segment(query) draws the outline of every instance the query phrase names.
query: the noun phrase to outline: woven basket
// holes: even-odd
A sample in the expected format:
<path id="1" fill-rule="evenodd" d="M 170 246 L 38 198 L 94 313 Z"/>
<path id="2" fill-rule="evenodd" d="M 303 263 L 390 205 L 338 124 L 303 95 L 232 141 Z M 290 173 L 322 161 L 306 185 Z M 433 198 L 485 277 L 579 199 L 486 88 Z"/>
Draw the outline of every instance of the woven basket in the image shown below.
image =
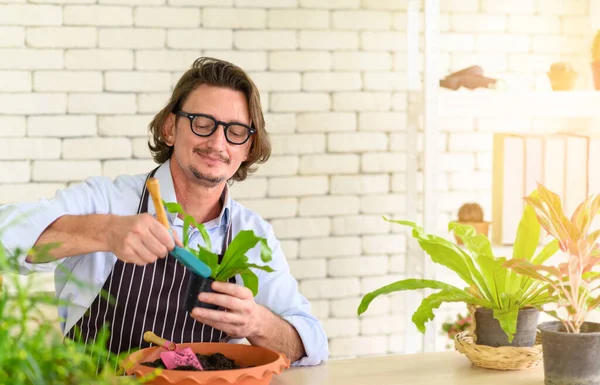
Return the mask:
<path id="1" fill-rule="evenodd" d="M 508 346 L 496 347 L 492 347 L 484 345 L 478 345 L 474 343 L 474 334 L 469 330 L 457 334 L 454 339 L 455 345 L 455 349 L 469 358 L 473 365 L 484 368 L 499 370 L 521 370 L 533 368 L 539 365 L 542 360 L 542 354 L 541 335 L 538 331 L 536 338 L 536 344 L 531 347 L 514 347 Z"/>

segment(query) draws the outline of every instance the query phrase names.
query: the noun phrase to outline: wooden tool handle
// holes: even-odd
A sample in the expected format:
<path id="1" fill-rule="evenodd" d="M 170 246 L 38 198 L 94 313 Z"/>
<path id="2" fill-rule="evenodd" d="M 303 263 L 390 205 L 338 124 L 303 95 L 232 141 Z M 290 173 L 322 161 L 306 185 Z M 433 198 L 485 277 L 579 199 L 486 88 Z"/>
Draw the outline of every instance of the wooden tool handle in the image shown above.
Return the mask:
<path id="1" fill-rule="evenodd" d="M 161 346 L 165 348 L 170 351 L 172 351 L 176 350 L 176 344 L 158 336 L 152 332 L 150 331 L 146 331 L 143 336 L 145 342 L 152 343 L 156 345 Z"/>
<path id="2" fill-rule="evenodd" d="M 155 208 L 157 216 L 158 221 L 162 224 L 169 230 L 169 224 L 164 207 L 161 200 L 159 183 L 157 179 L 153 177 L 154 178 L 149 178 L 146 184 L 148 190 L 152 198 Z"/>

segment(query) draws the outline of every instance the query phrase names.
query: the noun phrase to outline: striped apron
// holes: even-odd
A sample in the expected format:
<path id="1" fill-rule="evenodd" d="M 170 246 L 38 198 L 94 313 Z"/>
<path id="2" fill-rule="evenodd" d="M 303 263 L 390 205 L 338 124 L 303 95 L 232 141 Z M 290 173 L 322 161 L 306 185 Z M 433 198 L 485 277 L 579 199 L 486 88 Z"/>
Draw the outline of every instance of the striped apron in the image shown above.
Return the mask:
<path id="1" fill-rule="evenodd" d="M 157 335 L 175 343 L 192 342 L 212 342 L 225 341 L 229 338 L 225 333 L 196 321 L 184 310 L 183 305 L 190 276 L 190 271 L 170 255 L 151 264 L 140 266 L 117 260 L 101 291 L 104 295 L 98 294 L 91 306 L 65 337 L 79 341 L 85 345 L 95 343 L 98 333 L 106 322 L 110 333 L 107 343 L 107 349 L 116 354 L 138 348 L 145 348 L 151 345 L 143 340 L 144 331 L 152 331 Z M 137 212 L 139 214 L 147 212 L 149 194 L 144 185 Z M 219 264 L 232 238 L 230 220 L 219 259 Z M 146 178 L 152 177 L 156 171 L 155 168 Z M 229 282 L 235 283 L 235 278 L 231 278 Z"/>

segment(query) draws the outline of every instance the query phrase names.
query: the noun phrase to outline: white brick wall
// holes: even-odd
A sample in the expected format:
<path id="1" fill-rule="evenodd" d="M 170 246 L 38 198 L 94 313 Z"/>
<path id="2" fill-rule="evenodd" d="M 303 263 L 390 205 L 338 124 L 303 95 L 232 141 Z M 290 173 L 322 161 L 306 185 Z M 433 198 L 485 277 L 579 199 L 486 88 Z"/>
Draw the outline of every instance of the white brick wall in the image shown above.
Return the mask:
<path id="1" fill-rule="evenodd" d="M 245 182 L 233 184 L 231 195 L 272 223 L 302 293 L 307 296 L 329 335 L 332 357 L 404 352 L 404 329 L 413 327 L 400 296 L 379 297 L 361 319 L 355 316 L 362 294 L 405 275 L 406 236 L 401 227 L 382 220 L 382 215 L 401 219 L 406 208 L 407 84 L 406 0 L 86 0 L 0 1 L 0 203 L 36 200 L 93 174 L 114 177 L 122 173 L 144 173 L 153 166 L 147 144 L 149 122 L 166 101 L 182 72 L 200 55 L 224 58 L 242 66 L 258 85 L 273 146 L 273 157 Z M 483 66 L 486 75 L 505 79 L 509 85 L 523 89 L 550 89 L 546 75 L 552 61 L 572 61 L 581 77 L 579 84 L 590 84 L 589 50 L 593 34 L 586 0 L 442 0 L 439 76 L 476 64 Z M 453 217 L 461 203 L 475 200 L 483 203 L 486 217 L 491 216 L 492 134 L 501 131 L 560 131 L 572 126 L 587 127 L 587 122 L 553 119 L 448 117 L 440 121 L 437 188 L 443 193 L 438 206 L 440 221 Z"/>

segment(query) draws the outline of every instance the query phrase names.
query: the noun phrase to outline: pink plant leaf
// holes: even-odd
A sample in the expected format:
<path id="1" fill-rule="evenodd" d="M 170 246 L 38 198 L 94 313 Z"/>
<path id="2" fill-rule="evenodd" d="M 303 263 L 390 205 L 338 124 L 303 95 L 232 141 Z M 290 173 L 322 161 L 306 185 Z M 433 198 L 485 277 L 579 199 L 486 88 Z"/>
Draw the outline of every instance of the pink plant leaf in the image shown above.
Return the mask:
<path id="1" fill-rule="evenodd" d="M 541 225 L 561 243 L 561 249 L 567 252 L 567 241 L 579 238 L 579 234 L 578 230 L 569 220 L 564 214 L 559 196 L 546 188 L 541 184 L 537 182 L 539 199 L 535 197 L 524 197 L 525 201 L 529 203 L 535 210 Z"/>
<path id="2" fill-rule="evenodd" d="M 534 208 L 537 218 L 540 224 L 547 234 L 545 235 L 550 235 L 559 241 L 560 249 L 563 251 L 567 251 L 566 242 L 568 238 L 568 233 L 564 231 L 561 231 L 561 227 L 557 226 L 546 210 L 546 205 L 542 201 L 537 198 L 531 197 L 526 197 L 522 199 L 524 199 L 528 204 Z"/>
<path id="3" fill-rule="evenodd" d="M 586 234 L 592 222 L 594 217 L 600 212 L 600 195 L 594 195 L 596 196 L 591 196 L 580 204 L 575 211 L 572 216 L 571 221 L 581 234 Z"/>
<path id="4" fill-rule="evenodd" d="M 546 275 L 541 274 L 541 272 L 545 272 L 556 277 L 559 281 L 564 274 L 556 267 L 540 265 L 536 265 L 526 260 L 513 258 L 505 262 L 504 266 L 511 269 L 517 273 L 524 275 L 537 280 L 549 283 L 552 287 L 557 288 L 557 284 L 555 280 Z"/>

